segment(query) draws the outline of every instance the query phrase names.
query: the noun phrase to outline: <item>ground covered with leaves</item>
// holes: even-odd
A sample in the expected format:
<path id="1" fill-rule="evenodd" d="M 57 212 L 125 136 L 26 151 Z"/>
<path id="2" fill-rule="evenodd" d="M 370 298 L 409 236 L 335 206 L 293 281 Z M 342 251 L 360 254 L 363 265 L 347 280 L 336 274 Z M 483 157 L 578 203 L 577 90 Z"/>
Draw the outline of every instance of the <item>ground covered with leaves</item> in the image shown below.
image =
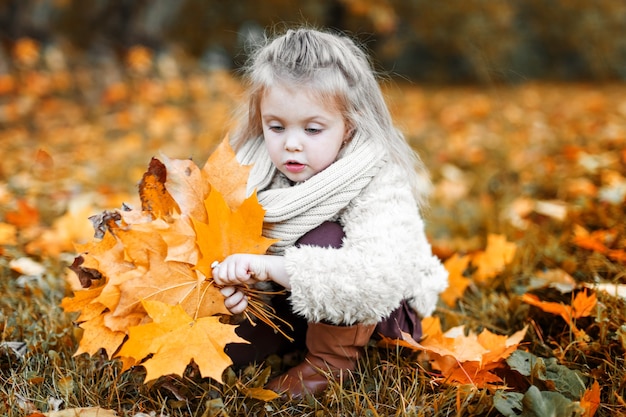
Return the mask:
<path id="1" fill-rule="evenodd" d="M 223 71 L 207 71 L 173 56 L 153 56 L 147 49 L 133 48 L 120 62 L 66 63 L 62 54 L 25 41 L 17 44 L 12 71 L 0 76 L 0 290 L 0 414 L 12 417 L 34 415 L 197 415 L 203 416 L 282 415 L 436 416 L 440 415 L 607 416 L 625 412 L 626 301 L 626 84 L 597 85 L 540 83 L 462 87 L 413 85 L 398 81 L 384 83 L 394 117 L 433 174 L 432 196 L 426 214 L 429 239 L 449 271 L 451 284 L 432 319 L 424 321 L 425 339 L 373 344 L 351 380 L 334 382 L 325 394 L 298 402 L 267 400 L 258 389 L 285 357 L 236 372 L 228 367 L 220 381 L 202 376 L 193 365 L 179 375 L 164 376 L 144 384 L 146 372 L 141 366 L 122 372 L 123 364 L 104 353 L 75 355 L 85 331 L 73 325 L 77 315 L 61 308 L 63 298 L 73 295 L 69 283 L 77 277 L 69 268 L 78 252 L 74 244 L 92 241 L 94 231 L 89 216 L 126 205 L 141 207 L 137 187 L 153 156 L 164 155 L 204 163 L 228 130 L 231 111 L 240 98 L 241 87 L 235 78 Z"/>

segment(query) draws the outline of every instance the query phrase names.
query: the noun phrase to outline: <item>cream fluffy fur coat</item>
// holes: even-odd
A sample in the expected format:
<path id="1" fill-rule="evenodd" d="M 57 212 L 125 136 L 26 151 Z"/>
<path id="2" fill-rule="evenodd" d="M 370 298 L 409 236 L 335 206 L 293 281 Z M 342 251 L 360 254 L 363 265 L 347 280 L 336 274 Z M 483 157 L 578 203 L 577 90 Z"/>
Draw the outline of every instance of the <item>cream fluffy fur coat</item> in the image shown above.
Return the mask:
<path id="1" fill-rule="evenodd" d="M 373 324 L 388 316 L 405 299 L 423 317 L 431 315 L 434 310 L 440 294 L 448 285 L 447 272 L 439 260 L 433 254 L 425 235 L 424 224 L 411 191 L 400 169 L 392 163 L 387 163 L 364 189 L 339 215 L 337 219 L 344 229 L 345 235 L 342 247 L 338 249 L 307 246 L 287 248 L 284 254 L 286 268 L 291 280 L 291 301 L 294 311 L 315 322 L 325 320 L 335 324 L 351 324 L 356 323 Z"/>

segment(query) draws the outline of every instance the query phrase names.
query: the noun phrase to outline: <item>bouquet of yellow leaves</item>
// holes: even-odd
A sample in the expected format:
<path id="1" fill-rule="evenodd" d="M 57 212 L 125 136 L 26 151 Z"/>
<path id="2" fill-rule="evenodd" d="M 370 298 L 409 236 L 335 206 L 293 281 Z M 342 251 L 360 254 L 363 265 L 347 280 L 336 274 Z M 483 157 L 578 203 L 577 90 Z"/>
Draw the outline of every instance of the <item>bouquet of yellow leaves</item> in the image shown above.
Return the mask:
<path id="1" fill-rule="evenodd" d="M 168 374 L 181 375 L 193 359 L 202 374 L 220 381 L 222 372 L 233 363 L 223 350 L 228 343 L 248 343 L 234 333 L 236 326 L 221 318 L 231 314 L 224 306 L 224 298 L 211 278 L 211 264 L 237 252 L 263 254 L 274 241 L 261 236 L 264 212 L 254 194 L 246 198 L 246 184 L 250 168 L 239 164 L 226 138 L 201 169 L 192 160 L 162 159 L 153 158 L 139 185 L 140 209 L 123 208 L 115 211 L 106 211 L 92 219 L 96 233 L 93 241 L 76 247 L 79 254 L 71 267 L 81 285 L 71 298 L 62 300 L 62 307 L 69 312 L 80 312 L 76 322 L 83 332 L 76 355 L 83 353 L 94 355 L 103 348 L 109 357 L 122 359 L 124 370 L 139 364 L 147 369 L 146 381 Z M 250 300 L 248 312 L 275 328 L 273 311 L 254 289 L 245 287 Z"/>

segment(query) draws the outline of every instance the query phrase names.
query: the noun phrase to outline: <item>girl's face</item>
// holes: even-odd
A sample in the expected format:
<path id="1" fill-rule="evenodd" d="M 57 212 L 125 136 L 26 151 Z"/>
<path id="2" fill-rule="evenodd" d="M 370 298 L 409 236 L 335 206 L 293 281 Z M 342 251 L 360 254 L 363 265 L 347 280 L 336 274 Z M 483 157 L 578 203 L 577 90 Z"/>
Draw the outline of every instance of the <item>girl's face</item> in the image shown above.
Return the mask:
<path id="1" fill-rule="evenodd" d="M 309 90 L 301 87 L 295 87 L 279 84 L 267 90 L 260 103 L 261 118 L 265 143 L 272 161 L 278 169 L 292 182 L 301 182 L 307 180 L 333 163 L 336 159 L 344 141 L 348 137 L 347 126 L 341 113 L 337 107 L 324 103 Z"/>

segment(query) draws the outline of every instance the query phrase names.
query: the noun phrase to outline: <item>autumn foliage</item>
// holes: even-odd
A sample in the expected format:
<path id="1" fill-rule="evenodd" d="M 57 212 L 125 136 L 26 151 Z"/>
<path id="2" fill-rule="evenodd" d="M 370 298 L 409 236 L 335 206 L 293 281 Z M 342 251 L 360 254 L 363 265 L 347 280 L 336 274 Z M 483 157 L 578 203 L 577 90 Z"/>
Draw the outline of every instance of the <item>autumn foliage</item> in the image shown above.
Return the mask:
<path id="1" fill-rule="evenodd" d="M 0 74 L 0 170 L 0 399 L 0 414 L 12 416 L 60 412 L 100 415 L 159 415 L 246 415 L 279 412 L 286 414 L 368 414 L 523 415 L 619 415 L 626 406 L 624 355 L 626 351 L 624 254 L 626 250 L 626 88 L 621 84 L 600 85 L 544 83 L 471 86 L 384 85 L 392 113 L 432 173 L 433 189 L 425 220 L 429 240 L 449 271 L 451 284 L 431 318 L 425 320 L 422 340 L 387 341 L 391 349 L 368 345 L 368 358 L 346 387 L 335 383 L 323 397 L 291 407 L 275 402 L 262 388 L 270 373 L 279 370 L 274 361 L 236 373 L 228 362 L 219 350 L 235 337 L 207 269 L 220 252 L 234 250 L 221 234 L 213 236 L 216 217 L 228 235 L 249 236 L 252 249 L 270 244 L 258 241 L 258 218 L 242 229 L 248 215 L 257 218 L 259 207 L 241 188 L 248 168 L 232 164 L 232 154 L 218 150 L 201 166 L 228 129 L 228 117 L 242 86 L 226 71 L 207 71 L 138 45 L 118 61 L 86 68 L 68 59 L 63 67 L 48 60 L 62 51 L 27 39 L 16 43 L 9 72 Z M 220 349 L 197 352 L 196 347 L 212 337 Z M 193 341 L 176 360 L 170 360 L 181 339 Z M 179 373 L 193 360 L 182 378 Z M 103 408 L 82 408 L 97 403 Z"/>
<path id="2" fill-rule="evenodd" d="M 495 334 L 487 330 L 483 330 L 479 335 L 471 331 L 467 335 L 463 325 L 443 332 L 438 317 L 423 319 L 422 324 L 424 336 L 422 341 L 414 341 L 409 334 L 403 334 L 403 340 L 395 341 L 383 337 L 382 344 L 388 345 L 396 343 L 405 347 L 423 352 L 422 359 L 428 361 L 437 373 L 432 376 L 438 380 L 447 384 L 460 385 L 470 385 L 477 388 L 497 387 L 505 382 L 498 376 L 493 371 L 506 366 L 504 361 L 518 346 L 525 336 L 527 329 L 523 329 L 508 337 Z"/>
<path id="3" fill-rule="evenodd" d="M 67 312 L 81 312 L 76 321 L 84 331 L 76 354 L 87 353 L 94 356 L 102 348 L 110 357 L 121 358 L 125 369 L 141 364 L 147 369 L 147 381 L 169 374 L 181 375 L 192 360 L 204 375 L 220 381 L 222 372 L 233 362 L 223 351 L 227 343 L 248 343 L 234 333 L 235 326 L 223 322 L 219 316 L 230 314 L 223 304 L 224 298 L 211 278 L 211 264 L 237 252 L 263 254 L 274 241 L 261 236 L 264 212 L 254 196 L 244 197 L 248 168 L 239 166 L 226 138 L 201 169 L 189 160 L 175 160 L 162 156 L 161 160 L 153 158 L 139 186 L 141 209 L 125 207 L 116 211 L 108 211 L 92 218 L 97 239 L 77 247 L 78 256 L 71 267 L 82 289 L 75 290 L 73 297 L 64 299 L 62 305 Z"/>

